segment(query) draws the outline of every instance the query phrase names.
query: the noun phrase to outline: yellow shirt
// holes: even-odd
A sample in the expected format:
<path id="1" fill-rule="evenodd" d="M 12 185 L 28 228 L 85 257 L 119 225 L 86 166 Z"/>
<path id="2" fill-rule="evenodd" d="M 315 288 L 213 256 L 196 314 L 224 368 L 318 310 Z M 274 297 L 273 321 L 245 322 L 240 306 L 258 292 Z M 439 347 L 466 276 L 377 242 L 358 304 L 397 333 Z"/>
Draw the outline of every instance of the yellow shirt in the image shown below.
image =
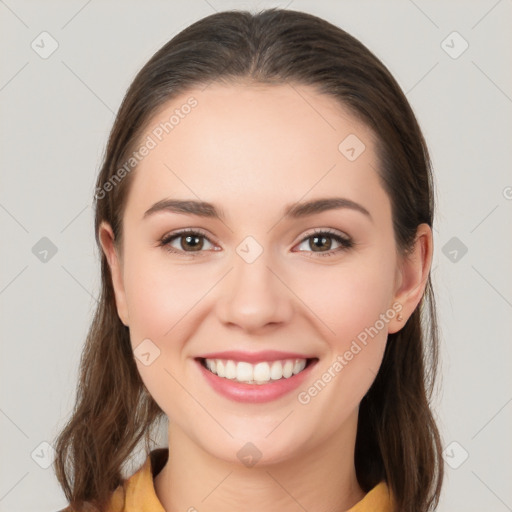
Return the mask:
<path id="1" fill-rule="evenodd" d="M 113 492 L 108 508 L 105 512 L 166 512 L 155 492 L 153 480 L 166 463 L 168 456 L 168 448 L 159 448 L 152 451 L 143 466 Z M 393 512 L 393 501 L 385 482 L 381 482 L 365 495 L 363 499 L 346 512 Z M 73 512 L 69 507 L 60 512 Z"/>

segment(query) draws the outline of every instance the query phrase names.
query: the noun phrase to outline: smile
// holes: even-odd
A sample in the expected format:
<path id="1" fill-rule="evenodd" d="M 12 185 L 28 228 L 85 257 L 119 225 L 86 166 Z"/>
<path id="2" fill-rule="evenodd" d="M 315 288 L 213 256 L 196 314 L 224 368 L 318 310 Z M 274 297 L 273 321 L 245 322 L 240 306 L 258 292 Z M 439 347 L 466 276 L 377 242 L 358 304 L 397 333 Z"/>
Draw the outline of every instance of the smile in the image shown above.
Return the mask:
<path id="1" fill-rule="evenodd" d="M 264 362 L 259 362 L 255 365 L 245 361 L 240 361 L 216 359 L 202 359 L 203 365 L 211 372 L 219 377 L 236 381 L 242 383 L 262 385 L 276 380 L 287 379 L 303 371 L 307 364 L 307 359 L 280 360 Z"/>
<path id="2" fill-rule="evenodd" d="M 230 400 L 249 403 L 261 403 L 276 400 L 289 394 L 303 383 L 319 360 L 317 357 L 310 358 L 302 357 L 298 354 L 290 354 L 271 352 L 255 354 L 241 354 L 237 352 L 226 352 L 215 354 L 208 354 L 208 357 L 195 357 L 195 362 L 206 383 L 217 393 Z M 252 359 L 251 363 L 243 359 Z"/>

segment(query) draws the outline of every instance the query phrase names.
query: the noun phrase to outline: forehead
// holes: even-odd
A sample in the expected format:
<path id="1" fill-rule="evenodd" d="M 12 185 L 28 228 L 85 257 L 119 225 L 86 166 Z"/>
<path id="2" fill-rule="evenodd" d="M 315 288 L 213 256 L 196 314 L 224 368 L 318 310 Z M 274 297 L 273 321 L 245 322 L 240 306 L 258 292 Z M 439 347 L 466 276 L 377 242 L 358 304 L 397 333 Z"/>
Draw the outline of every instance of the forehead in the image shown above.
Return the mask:
<path id="1" fill-rule="evenodd" d="M 321 196 L 341 186 L 343 191 L 357 195 L 364 189 L 370 190 L 380 187 L 375 170 L 377 165 L 373 132 L 334 98 L 317 92 L 309 86 L 287 84 L 279 85 L 259 85 L 251 84 L 223 85 L 214 83 L 202 89 L 192 89 L 169 101 L 150 119 L 139 141 L 139 146 L 146 144 L 150 149 L 138 164 L 131 188 L 137 195 L 160 199 L 166 196 L 198 197 L 213 201 L 224 201 L 228 195 L 232 202 L 240 201 L 248 203 L 277 200 L 288 203 L 299 200 L 311 191 Z"/>

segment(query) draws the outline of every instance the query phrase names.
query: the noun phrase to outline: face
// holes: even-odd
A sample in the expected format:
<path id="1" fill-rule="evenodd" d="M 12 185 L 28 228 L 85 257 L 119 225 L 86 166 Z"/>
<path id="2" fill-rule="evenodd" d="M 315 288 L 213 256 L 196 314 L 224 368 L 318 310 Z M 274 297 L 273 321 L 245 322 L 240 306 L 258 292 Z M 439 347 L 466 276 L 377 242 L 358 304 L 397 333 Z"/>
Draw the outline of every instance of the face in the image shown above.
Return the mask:
<path id="1" fill-rule="evenodd" d="M 140 142 L 152 147 L 135 169 L 124 213 L 122 245 L 114 250 L 108 225 L 102 225 L 100 238 L 111 265 L 119 316 L 129 328 L 139 372 L 149 392 L 167 415 L 171 425 L 207 453 L 228 461 L 241 461 L 240 449 L 250 442 L 258 449 L 261 463 L 283 461 L 343 438 L 344 432 L 356 424 L 359 403 L 372 384 L 382 360 L 388 333 L 398 331 L 421 298 L 430 258 L 429 232 L 419 238 L 428 240 L 407 260 L 400 256 L 394 240 L 390 202 L 377 174 L 378 164 L 373 133 L 333 99 L 304 86 L 212 85 L 203 90 L 195 89 L 169 102 L 154 116 Z M 175 114 L 172 129 L 164 124 Z M 399 310 L 404 321 L 396 320 Z"/>

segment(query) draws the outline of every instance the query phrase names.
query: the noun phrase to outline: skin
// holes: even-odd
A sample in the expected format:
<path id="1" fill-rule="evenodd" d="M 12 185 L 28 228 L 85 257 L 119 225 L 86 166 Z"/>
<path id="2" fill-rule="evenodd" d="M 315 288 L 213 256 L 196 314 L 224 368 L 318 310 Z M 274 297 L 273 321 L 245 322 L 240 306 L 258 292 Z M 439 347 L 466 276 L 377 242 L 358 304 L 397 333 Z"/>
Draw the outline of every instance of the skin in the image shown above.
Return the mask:
<path id="1" fill-rule="evenodd" d="M 390 202 L 376 171 L 378 164 L 373 133 L 333 99 L 305 86 L 240 84 L 234 85 L 212 84 L 203 90 L 195 89 L 168 102 L 153 118 L 141 140 L 193 95 L 199 104 L 137 165 L 124 213 L 122 245 L 116 246 L 109 224 L 100 225 L 100 239 L 111 268 L 119 317 L 129 327 L 133 349 L 149 337 L 161 353 L 148 367 L 136 359 L 138 370 L 149 392 L 169 418 L 170 460 L 155 479 L 155 492 L 166 510 L 235 511 L 243 502 L 245 511 L 297 511 L 299 504 L 307 510 L 346 511 L 365 496 L 355 476 L 354 453 L 359 403 L 371 385 L 380 366 L 389 333 L 400 330 L 423 296 L 432 256 L 432 232 L 427 225 L 419 225 L 415 247 L 407 257 L 398 252 L 394 239 Z M 237 403 L 214 392 L 201 375 L 193 358 L 209 352 L 234 349 L 252 351 L 272 349 L 315 355 L 319 360 L 303 386 L 277 400 L 261 404 Z M 355 337 L 398 302 L 402 307 L 402 322 L 394 318 L 307 404 L 298 403 L 297 393 L 308 389 L 350 346 Z M 209 201 L 225 213 L 224 221 L 166 211 L 143 217 L 156 202 L 171 198 Z M 327 197 L 343 197 L 362 205 L 371 216 L 349 208 L 334 209 L 298 219 L 283 218 L 285 205 Z M 163 236 L 183 228 L 201 228 L 207 237 L 198 257 L 179 236 L 171 246 L 189 253 L 172 254 L 158 243 Z M 354 247 L 342 250 L 336 240 L 327 238 L 329 257 L 315 250 L 311 230 L 327 228 L 354 241 Z M 356 134 L 367 148 L 355 161 L 349 161 L 337 147 L 350 134 Z M 237 255 L 237 246 L 250 234 L 264 251 L 252 264 Z M 236 454 L 249 441 L 262 453 L 254 467 L 245 467 Z"/>

